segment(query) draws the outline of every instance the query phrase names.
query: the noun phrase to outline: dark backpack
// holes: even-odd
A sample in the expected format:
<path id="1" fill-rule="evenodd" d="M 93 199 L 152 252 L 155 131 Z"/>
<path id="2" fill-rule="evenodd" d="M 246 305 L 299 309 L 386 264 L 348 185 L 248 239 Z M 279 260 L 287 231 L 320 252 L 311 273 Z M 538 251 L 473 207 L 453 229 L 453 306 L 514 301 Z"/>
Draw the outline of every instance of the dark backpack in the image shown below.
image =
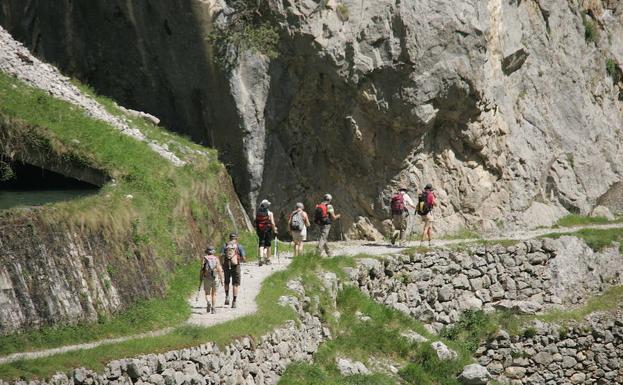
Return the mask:
<path id="1" fill-rule="evenodd" d="M 432 210 L 432 206 L 431 201 L 429 198 L 430 191 L 424 191 L 419 195 L 417 209 L 417 213 L 422 216 L 424 216 L 428 214 Z"/>
<path id="2" fill-rule="evenodd" d="M 327 205 L 323 203 L 320 203 L 316 205 L 314 215 L 314 222 L 319 225 L 324 225 L 329 224 L 331 223 L 328 214 L 328 209 Z"/>
<path id="3" fill-rule="evenodd" d="M 391 199 L 391 205 L 390 203 L 392 214 L 395 215 L 399 215 L 403 214 L 406 210 L 406 208 L 403 194 L 398 193 L 398 194 L 393 195 Z"/>
<path id="4" fill-rule="evenodd" d="M 290 229 L 294 231 L 302 231 L 304 227 L 304 224 L 303 217 L 302 213 L 297 210 L 298 211 L 296 211 L 292 213 L 292 217 L 290 223 Z"/>
<path id="5" fill-rule="evenodd" d="M 258 230 L 263 231 L 266 229 L 271 227 L 271 223 L 267 208 L 259 208 L 256 213 L 256 220 L 255 218 L 256 227 Z"/>

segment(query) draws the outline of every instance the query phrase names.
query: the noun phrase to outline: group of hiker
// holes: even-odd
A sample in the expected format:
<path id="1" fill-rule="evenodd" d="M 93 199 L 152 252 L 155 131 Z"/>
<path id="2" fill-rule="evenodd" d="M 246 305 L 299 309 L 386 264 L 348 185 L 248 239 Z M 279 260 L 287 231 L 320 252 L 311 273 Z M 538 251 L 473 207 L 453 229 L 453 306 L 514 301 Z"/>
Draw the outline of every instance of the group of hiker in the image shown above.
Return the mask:
<path id="1" fill-rule="evenodd" d="M 217 256 L 215 246 L 208 246 L 202 259 L 200 275 L 200 289 L 202 284 L 207 302 L 206 312 L 215 314 L 217 280 L 223 283 L 225 292 L 225 305 L 230 305 L 230 283 L 232 291 L 231 307 L 235 309 L 241 278 L 241 263 L 245 261 L 246 251 L 238 242 L 237 233 L 231 233 L 228 240 L 221 249 Z M 427 184 L 415 203 L 408 193 L 409 189 L 401 186 L 396 193 L 392 195 L 390 202 L 393 230 L 390 237 L 391 244 L 395 245 L 398 240 L 400 245 L 404 245 L 408 234 L 408 226 L 411 210 L 421 216 L 423 221 L 422 242 L 428 239 L 429 245 L 432 237 L 433 209 L 436 205 L 436 198 L 432 184 Z M 265 199 L 260 202 L 256 211 L 255 226 L 258 239 L 258 265 L 271 264 L 272 243 L 278 231 L 273 212 L 269 210 L 271 203 Z M 313 221 L 319 228 L 319 234 L 317 246 L 317 252 L 321 257 L 324 252 L 329 258 L 331 254 L 328 240 L 332 224 L 340 218 L 340 214 L 336 214 L 335 210 L 332 204 L 332 195 L 327 193 L 323 196 L 323 200 L 315 206 Z M 311 224 L 309 216 L 305 211 L 304 203 L 298 202 L 294 210 L 288 216 L 288 230 L 291 235 L 294 246 L 294 258 L 303 252 L 303 243 L 307 238 L 307 231 Z"/>

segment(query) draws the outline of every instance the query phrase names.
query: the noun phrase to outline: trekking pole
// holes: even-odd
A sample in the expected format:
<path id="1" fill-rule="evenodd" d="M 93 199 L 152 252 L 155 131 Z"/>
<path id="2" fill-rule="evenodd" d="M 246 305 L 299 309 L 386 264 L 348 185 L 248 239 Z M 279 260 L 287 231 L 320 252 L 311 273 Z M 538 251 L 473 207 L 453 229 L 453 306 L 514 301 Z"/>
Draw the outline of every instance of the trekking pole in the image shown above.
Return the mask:
<path id="1" fill-rule="evenodd" d="M 203 281 L 203 276 L 200 280 L 200 281 L 198 289 L 195 300 L 196 303 L 198 303 L 199 293 L 200 295 L 201 288 Z"/>
<path id="2" fill-rule="evenodd" d="M 343 235 L 342 228 L 341 220 L 338 220 L 339 228 L 340 237 L 340 241 L 344 241 Z"/>

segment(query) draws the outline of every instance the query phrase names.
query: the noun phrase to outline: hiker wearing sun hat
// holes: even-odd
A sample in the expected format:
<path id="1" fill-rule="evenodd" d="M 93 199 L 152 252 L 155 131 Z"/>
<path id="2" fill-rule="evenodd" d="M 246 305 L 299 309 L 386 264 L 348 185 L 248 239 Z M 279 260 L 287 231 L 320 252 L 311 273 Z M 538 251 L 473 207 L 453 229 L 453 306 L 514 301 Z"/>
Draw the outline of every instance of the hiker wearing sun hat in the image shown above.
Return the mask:
<path id="1" fill-rule="evenodd" d="M 258 262 L 260 266 L 263 264 L 270 264 L 271 248 L 271 242 L 277 231 L 277 227 L 276 227 L 273 213 L 268 209 L 272 203 L 265 199 L 261 201 L 261 202 L 256 212 L 256 216 L 255 220 L 256 230 L 259 240 L 259 251 Z"/>
<path id="2" fill-rule="evenodd" d="M 396 241 L 399 236 L 401 245 L 404 245 L 407 235 L 409 212 L 409 208 L 417 209 L 408 193 L 408 189 L 402 185 L 398 190 L 391 198 L 390 205 L 392 216 L 393 232 L 391 236 L 391 240 L 392 246 Z"/>
<path id="3" fill-rule="evenodd" d="M 423 224 L 423 228 L 421 242 L 423 243 L 426 238 L 428 238 L 428 243 L 430 247 L 432 237 L 433 225 L 433 216 L 432 211 L 436 204 L 436 198 L 432 184 L 428 183 L 425 187 L 423 191 L 420 195 L 418 201 L 417 212 L 422 218 Z"/>

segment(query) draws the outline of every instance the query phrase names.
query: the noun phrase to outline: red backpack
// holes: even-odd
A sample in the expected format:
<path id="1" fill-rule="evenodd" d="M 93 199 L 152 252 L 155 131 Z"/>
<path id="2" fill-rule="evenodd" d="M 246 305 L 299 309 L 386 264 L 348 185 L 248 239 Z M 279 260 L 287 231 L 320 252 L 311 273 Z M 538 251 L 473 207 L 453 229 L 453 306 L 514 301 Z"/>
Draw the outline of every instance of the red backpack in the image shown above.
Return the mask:
<path id="1" fill-rule="evenodd" d="M 400 215 L 404 213 L 406 209 L 403 194 L 398 193 L 398 194 L 393 195 L 391 199 L 391 210 L 393 215 Z"/>
<path id="2" fill-rule="evenodd" d="M 269 214 L 267 209 L 261 209 L 261 208 L 257 210 L 255 222 L 257 230 L 263 231 L 266 229 L 271 227 L 271 223 Z"/>
<path id="3" fill-rule="evenodd" d="M 320 203 L 316 205 L 314 215 L 314 222 L 319 225 L 323 225 L 330 224 L 330 220 L 328 214 L 328 210 L 327 205 L 323 203 Z"/>

